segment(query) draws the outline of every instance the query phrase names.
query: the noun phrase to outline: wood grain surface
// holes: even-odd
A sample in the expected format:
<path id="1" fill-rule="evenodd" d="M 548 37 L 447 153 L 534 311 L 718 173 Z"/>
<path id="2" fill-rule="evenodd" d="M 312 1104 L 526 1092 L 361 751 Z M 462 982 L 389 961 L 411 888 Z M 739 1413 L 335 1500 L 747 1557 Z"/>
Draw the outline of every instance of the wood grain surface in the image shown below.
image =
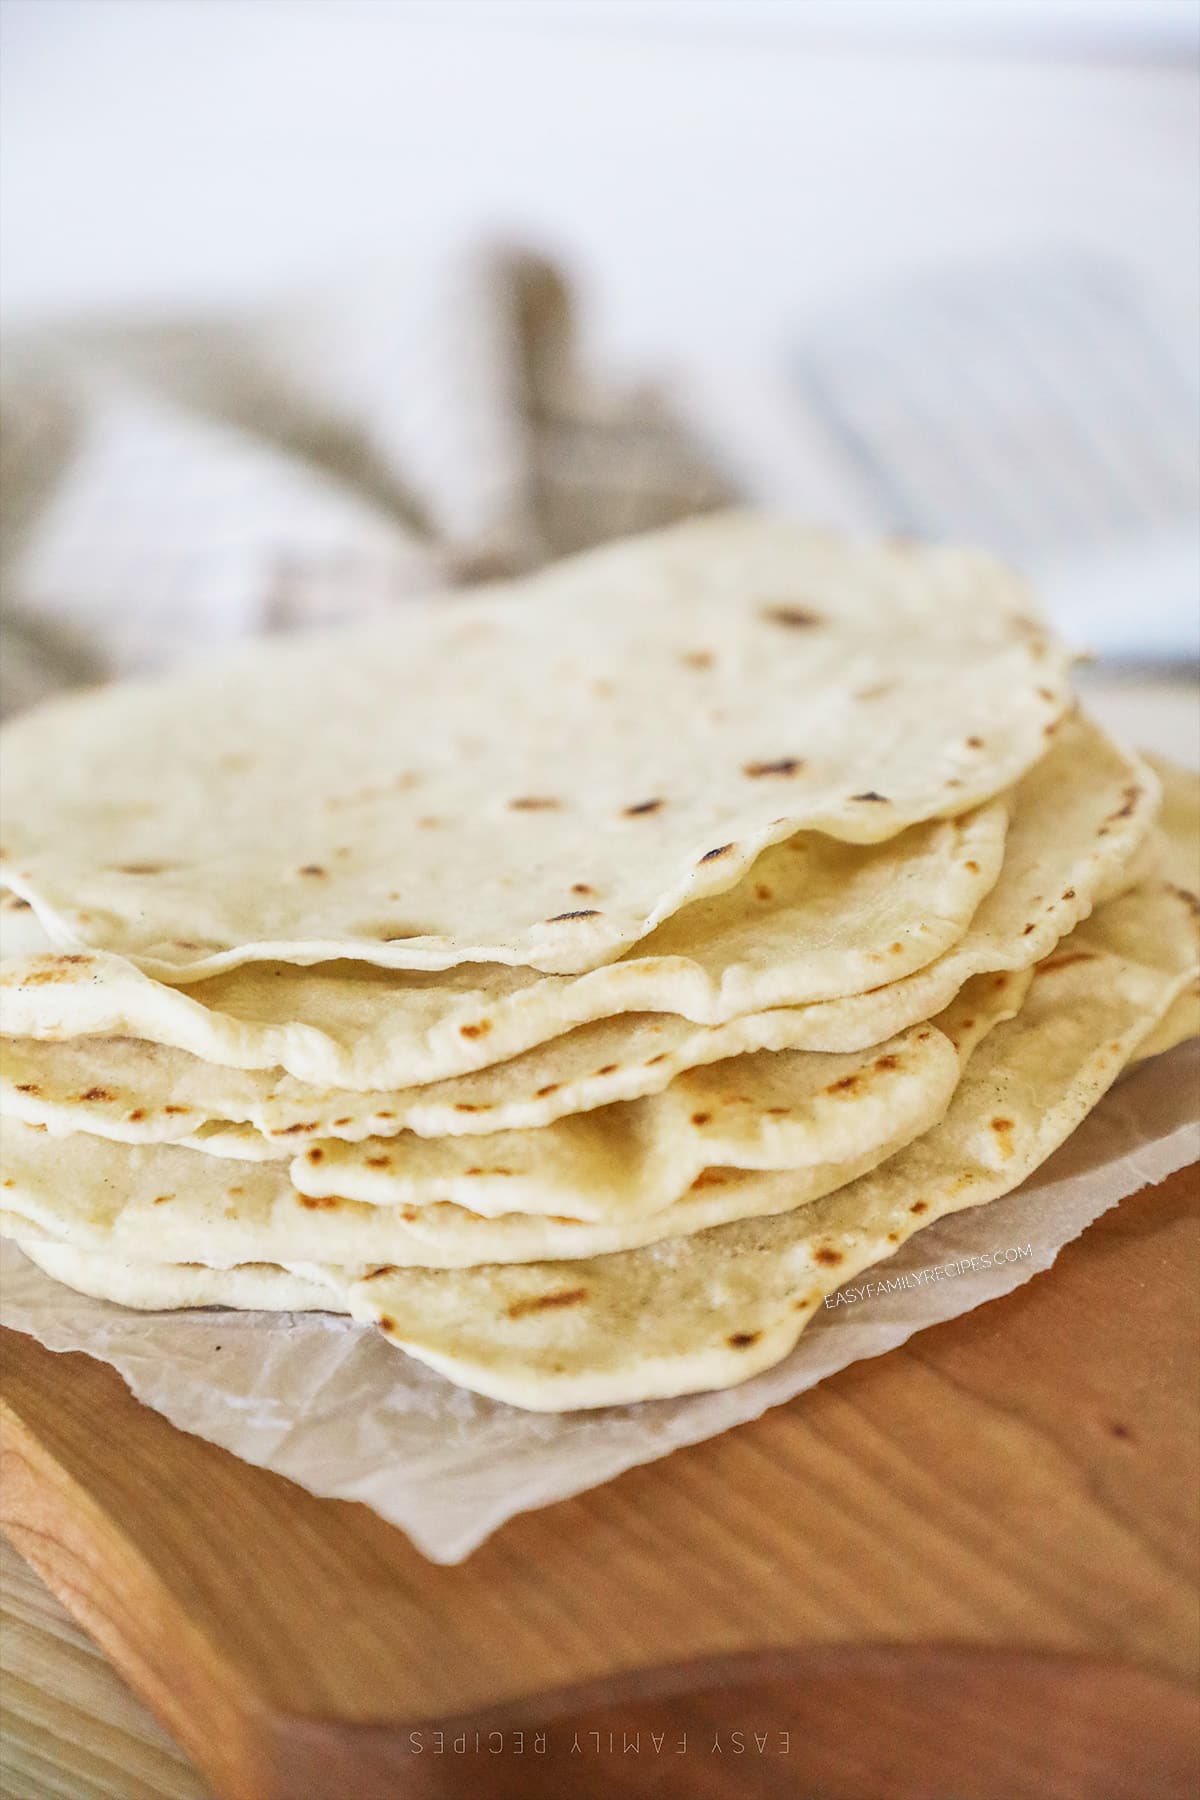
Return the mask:
<path id="1" fill-rule="evenodd" d="M 1194 1168 L 1108 1212 L 1043 1275 L 1004 1299 L 924 1333 L 887 1357 L 857 1365 L 760 1420 L 506 1526 L 461 1567 L 434 1567 L 366 1508 L 318 1499 L 173 1427 L 134 1401 L 111 1369 L 79 1356 L 57 1357 L 6 1331 L 0 1508 L 4 1530 L 89 1630 L 221 1795 L 302 1798 L 561 1792 L 570 1728 L 617 1732 L 617 1747 L 566 1764 L 578 1792 L 721 1795 L 726 1764 L 697 1748 L 704 1730 L 789 1732 L 788 1752 L 738 1762 L 739 1794 L 1069 1796 L 1096 1800 L 1192 1793 L 1187 1686 L 1197 1674 L 1200 1423 L 1193 1371 L 1200 1302 L 1200 1183 Z M 6 1681 L 5 1795 L 202 1794 L 162 1739 L 108 1683 L 70 1629 L 36 1668 L 24 1633 Z M 693 1747 L 681 1756 L 620 1754 L 620 1733 L 692 1718 Z M 432 1731 L 508 1731 L 501 1753 L 433 1754 Z M 548 1735 L 547 1754 L 519 1759 L 510 1739 L 514 1721 Z M 38 1610 L 24 1581 L 8 1614 Z M 56 1759 L 60 1785 L 36 1785 Z"/>

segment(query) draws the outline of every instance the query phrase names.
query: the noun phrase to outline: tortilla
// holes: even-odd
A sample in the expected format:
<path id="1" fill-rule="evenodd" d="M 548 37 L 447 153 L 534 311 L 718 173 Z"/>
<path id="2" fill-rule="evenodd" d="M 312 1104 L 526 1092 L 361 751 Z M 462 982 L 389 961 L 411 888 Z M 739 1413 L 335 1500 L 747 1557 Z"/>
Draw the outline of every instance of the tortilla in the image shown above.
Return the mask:
<path id="1" fill-rule="evenodd" d="M 392 968 L 439 970 L 480 960 L 563 973 L 587 971 L 613 959 L 690 901 L 730 888 L 768 846 L 808 830 L 856 844 L 882 843 L 918 821 L 959 816 L 1008 788 L 1035 763 L 1069 701 L 1066 654 L 1030 614 L 1031 600 L 1018 578 L 976 552 L 846 543 L 777 519 L 730 513 L 606 548 L 483 593 L 406 604 L 380 625 L 260 642 L 168 678 L 107 685 L 20 716 L 3 735 L 5 884 L 31 901 L 56 945 L 123 954 L 164 979 L 189 982 L 250 961 L 311 963 L 349 957 Z"/>

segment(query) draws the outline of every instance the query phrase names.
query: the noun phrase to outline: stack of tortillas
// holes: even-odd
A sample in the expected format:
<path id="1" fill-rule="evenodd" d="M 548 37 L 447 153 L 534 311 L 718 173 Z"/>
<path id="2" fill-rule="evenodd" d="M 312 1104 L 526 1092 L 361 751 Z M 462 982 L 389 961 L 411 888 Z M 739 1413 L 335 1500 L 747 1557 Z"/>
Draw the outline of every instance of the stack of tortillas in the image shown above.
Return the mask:
<path id="1" fill-rule="evenodd" d="M 983 555 L 849 544 L 737 514 L 611 547 L 512 586 L 410 606 L 370 629 L 257 645 L 199 672 L 85 693 L 18 719 L 4 743 L 3 1227 L 43 1269 L 74 1288 L 136 1307 L 317 1308 L 350 1314 L 463 1385 L 528 1408 L 570 1409 L 730 1385 L 784 1356 L 829 1292 L 937 1218 L 1010 1191 L 1068 1135 L 1132 1058 L 1197 1030 L 1197 781 L 1121 751 L 1072 707 L 1065 653 L 1040 625 L 1018 580 Z"/>

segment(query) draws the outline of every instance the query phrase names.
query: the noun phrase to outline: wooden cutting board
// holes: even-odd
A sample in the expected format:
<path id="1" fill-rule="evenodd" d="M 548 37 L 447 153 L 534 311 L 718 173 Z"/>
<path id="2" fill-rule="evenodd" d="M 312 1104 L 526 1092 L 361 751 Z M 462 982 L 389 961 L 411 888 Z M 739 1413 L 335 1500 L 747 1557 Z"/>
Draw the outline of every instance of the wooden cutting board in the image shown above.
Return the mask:
<path id="1" fill-rule="evenodd" d="M 132 1399 L 112 1369 L 5 1332 L 0 1524 L 198 1765 L 215 1792 L 232 1800 L 540 1800 L 554 1795 L 805 1796 L 807 1800 L 1142 1800 L 1192 1796 L 1200 1783 L 1196 1702 L 1200 1448 L 1195 1352 L 1200 1315 L 1200 1183 L 1194 1168 L 1108 1212 L 1043 1275 L 1004 1299 L 924 1333 L 887 1357 L 855 1366 L 760 1420 L 508 1525 L 459 1568 L 432 1566 L 366 1508 L 321 1500 L 176 1429 Z M 18 1774 L 3 1791 L 25 1797 Z"/>

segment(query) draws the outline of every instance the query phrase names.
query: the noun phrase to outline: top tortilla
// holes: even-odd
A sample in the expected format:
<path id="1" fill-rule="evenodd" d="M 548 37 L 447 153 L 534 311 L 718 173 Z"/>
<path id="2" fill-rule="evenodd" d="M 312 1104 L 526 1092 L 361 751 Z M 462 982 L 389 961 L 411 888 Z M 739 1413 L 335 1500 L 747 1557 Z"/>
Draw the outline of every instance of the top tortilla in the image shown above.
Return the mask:
<path id="1" fill-rule="evenodd" d="M 689 901 L 731 887 L 765 847 L 809 828 L 852 843 L 882 843 L 915 822 L 960 815 L 1011 786 L 1046 749 L 1045 733 L 1069 706 L 1065 654 L 1038 625 L 1019 579 L 979 553 L 849 544 L 776 520 L 731 513 L 605 549 L 475 596 L 410 604 L 381 626 L 260 644 L 166 680 L 121 684 L 71 698 L 18 719 L 3 741 L 4 882 L 30 901 L 57 944 L 115 951 L 176 984 L 262 959 L 303 964 L 348 957 L 392 968 L 436 970 L 481 960 L 574 974 L 606 964 Z"/>

